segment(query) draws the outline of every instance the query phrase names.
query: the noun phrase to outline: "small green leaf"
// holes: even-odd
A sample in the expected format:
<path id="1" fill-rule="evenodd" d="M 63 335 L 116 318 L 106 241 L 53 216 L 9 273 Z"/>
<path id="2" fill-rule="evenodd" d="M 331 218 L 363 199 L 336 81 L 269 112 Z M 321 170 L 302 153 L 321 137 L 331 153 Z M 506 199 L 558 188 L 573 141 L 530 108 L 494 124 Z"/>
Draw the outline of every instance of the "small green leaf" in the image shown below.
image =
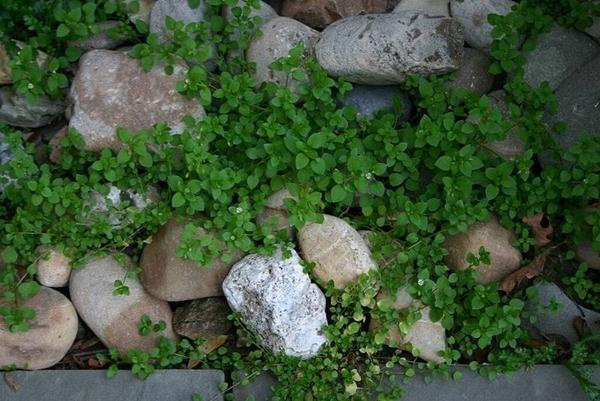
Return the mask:
<path id="1" fill-rule="evenodd" d="M 176 208 L 178 208 L 184 205 L 186 202 L 185 198 L 181 193 L 177 192 L 173 197 L 171 202 L 173 207 Z"/>
<path id="2" fill-rule="evenodd" d="M 347 193 L 345 189 L 340 185 L 336 185 L 332 188 L 331 193 L 331 201 L 337 203 L 343 201 L 346 197 Z"/>
<path id="3" fill-rule="evenodd" d="M 295 159 L 296 169 L 299 170 L 307 166 L 309 162 L 309 161 L 308 157 L 302 153 L 298 153 L 300 154 L 297 154 Z"/>
<path id="4" fill-rule="evenodd" d="M 435 166 L 441 170 L 444 171 L 449 171 L 450 169 L 451 164 L 452 160 L 450 156 L 442 156 L 436 161 Z"/>
<path id="5" fill-rule="evenodd" d="M 57 29 L 56 34 L 57 37 L 60 38 L 66 37 L 70 32 L 70 29 L 64 24 L 60 24 Z"/>

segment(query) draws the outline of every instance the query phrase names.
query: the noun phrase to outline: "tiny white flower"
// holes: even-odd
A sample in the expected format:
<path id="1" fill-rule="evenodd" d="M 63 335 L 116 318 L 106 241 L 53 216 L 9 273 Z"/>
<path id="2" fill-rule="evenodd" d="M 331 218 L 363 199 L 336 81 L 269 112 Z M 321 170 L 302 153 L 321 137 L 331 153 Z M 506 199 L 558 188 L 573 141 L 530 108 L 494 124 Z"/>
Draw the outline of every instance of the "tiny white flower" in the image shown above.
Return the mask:
<path id="1" fill-rule="evenodd" d="M 31 83 L 30 82 L 27 86 L 28 89 L 33 89 L 34 87 L 35 86 Z"/>
<path id="2" fill-rule="evenodd" d="M 243 211 L 244 210 L 240 207 L 237 207 L 235 210 L 235 211 L 237 214 L 241 214 Z"/>
<path id="3" fill-rule="evenodd" d="M 423 279 L 419 279 L 417 283 L 418 283 L 419 286 L 423 286 L 424 285 L 424 281 Z"/>

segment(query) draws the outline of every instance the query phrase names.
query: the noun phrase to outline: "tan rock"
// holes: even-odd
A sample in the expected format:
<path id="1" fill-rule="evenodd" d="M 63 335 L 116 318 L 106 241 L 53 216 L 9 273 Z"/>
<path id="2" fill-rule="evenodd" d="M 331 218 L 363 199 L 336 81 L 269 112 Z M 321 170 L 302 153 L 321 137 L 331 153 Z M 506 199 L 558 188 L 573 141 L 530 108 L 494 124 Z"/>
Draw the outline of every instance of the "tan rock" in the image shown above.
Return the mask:
<path id="1" fill-rule="evenodd" d="M 575 247 L 575 251 L 576 257 L 579 261 L 587 264 L 589 268 L 593 269 L 600 270 L 600 254 L 592 248 L 592 241 L 585 241 Z"/>
<path id="2" fill-rule="evenodd" d="M 494 216 L 492 219 L 486 222 L 479 222 L 470 226 L 466 232 L 447 237 L 444 246 L 449 253 L 446 258 L 446 263 L 450 269 L 457 271 L 469 268 L 469 264 L 466 260 L 468 253 L 479 256 L 479 248 L 484 247 L 490 254 L 490 265 L 482 264 L 476 268 L 480 273 L 478 281 L 483 284 L 498 281 L 519 268 L 522 260 L 521 253 L 511 244 L 516 238 L 515 234 L 501 226 Z"/>
<path id="3" fill-rule="evenodd" d="M 140 265 L 142 269 L 141 280 L 147 291 L 158 298 L 168 301 L 181 301 L 223 295 L 222 284 L 233 264 L 243 257 L 242 252 L 236 252 L 232 260 L 228 262 L 224 262 L 218 258 L 214 260 L 207 266 L 198 266 L 195 262 L 177 257 L 176 252 L 180 245 L 180 239 L 186 224 L 171 218 L 153 237 L 151 243 L 146 246 L 142 254 Z M 205 233 L 201 230 L 199 234 Z"/>
<path id="4" fill-rule="evenodd" d="M 30 307 L 35 311 L 36 317 L 29 325 L 29 330 L 25 332 L 11 333 L 2 318 L 0 321 L 0 367 L 14 365 L 18 368 L 34 370 L 50 368 L 61 360 L 71 347 L 76 337 L 78 325 L 77 314 L 73 305 L 66 297 L 57 291 L 46 287 L 41 287 L 40 291 L 32 298 L 25 301 L 22 306 Z"/>
<path id="5" fill-rule="evenodd" d="M 305 24 L 314 28 L 321 29 L 335 21 L 340 19 L 362 14 L 385 13 L 388 8 L 388 0 L 284 0 L 282 6 L 281 15 L 295 19 Z"/>
<path id="6" fill-rule="evenodd" d="M 322 224 L 312 223 L 305 225 L 298 233 L 298 240 L 301 251 L 305 260 L 315 263 L 314 274 L 324 282 L 333 281 L 336 288 L 344 288 L 362 274 L 378 267 L 372 258 L 369 248 L 359 233 L 345 221 L 331 215 L 324 215 L 324 220 Z"/>
<path id="7" fill-rule="evenodd" d="M 47 287 L 64 287 L 68 285 L 71 272 L 71 259 L 56 249 L 48 247 L 41 247 L 39 250 L 41 256 L 37 264 L 37 276 L 39 283 Z"/>
<path id="8" fill-rule="evenodd" d="M 83 137 L 87 150 L 100 150 L 104 148 L 119 149 L 122 145 L 116 135 L 116 129 L 120 127 L 128 129 L 134 134 L 141 129 L 150 127 L 159 122 L 166 122 L 176 134 L 184 129 L 182 118 L 188 115 L 201 119 L 205 114 L 201 105 L 195 100 L 187 98 L 178 93 L 175 87 L 176 82 L 185 78 L 185 68 L 176 65 L 173 75 L 167 76 L 161 66 L 156 66 L 149 73 L 143 70 L 138 60 L 130 58 L 125 51 L 93 50 L 84 54 L 80 60 L 78 71 L 71 86 L 70 95 L 73 106 L 69 127 L 77 130 Z"/>
<path id="9" fill-rule="evenodd" d="M 295 20 L 285 17 L 276 17 L 261 26 L 262 35 L 253 39 L 246 53 L 247 61 L 252 62 L 256 64 L 256 70 L 252 76 L 259 82 L 273 82 L 281 85 L 285 85 L 292 90 L 296 90 L 299 83 L 280 71 L 275 71 L 271 68 L 271 64 L 280 58 L 287 56 L 290 50 L 300 42 L 304 43 L 305 49 L 311 51 L 318 36 L 317 31 Z"/>
<path id="10" fill-rule="evenodd" d="M 292 238 L 294 234 L 294 227 L 289 222 L 289 216 L 284 204 L 284 199 L 297 199 L 290 194 L 288 190 L 284 188 L 274 193 L 268 198 L 264 209 L 257 217 L 257 223 L 260 227 L 271 222 L 274 223 L 274 229 L 278 231 L 281 230 L 287 230 L 288 234 L 288 237 Z"/>
<path id="11" fill-rule="evenodd" d="M 418 350 L 419 357 L 427 361 L 432 361 L 437 363 L 441 363 L 445 360 L 438 353 L 446 350 L 446 335 L 445 330 L 440 322 L 432 322 L 429 316 L 430 308 L 422 305 L 419 301 L 414 299 L 405 288 L 400 288 L 397 293 L 395 299 L 388 293 L 383 291 L 378 294 L 377 300 L 381 300 L 385 299 L 392 304 L 392 308 L 399 310 L 404 310 L 410 308 L 420 311 L 421 317 L 409 327 L 407 333 L 403 336 L 397 324 L 391 325 L 386 336 L 386 343 L 392 346 L 396 346 L 408 351 Z M 381 325 L 376 319 L 372 319 L 370 329 L 375 330 Z"/>
<path id="12" fill-rule="evenodd" d="M 3 85 L 12 83 L 10 63 L 10 58 L 6 49 L 2 43 L 0 43 L 0 85 Z M 36 60 L 39 66 L 44 66 L 48 63 L 48 56 L 45 52 L 38 51 L 38 55 Z M 23 48 L 25 45 L 25 43 L 19 41 L 15 41 L 15 43 L 19 48 Z"/>
<path id="13" fill-rule="evenodd" d="M 137 278 L 126 277 L 129 270 L 114 256 L 94 257 L 87 261 L 83 267 L 76 269 L 72 272 L 69 287 L 72 300 L 80 316 L 101 341 L 108 347 L 116 347 L 120 353 L 125 353 L 131 349 L 139 349 L 146 350 L 156 345 L 159 334 L 154 334 L 147 336 L 140 336 L 138 331 L 140 322 L 143 315 L 148 315 L 152 322 L 158 322 L 162 319 L 166 324 L 166 330 L 159 335 L 173 339 L 177 338 L 172 328 L 172 312 L 167 302 L 159 300 L 146 292 Z M 125 280 L 125 285 L 129 287 L 129 295 L 113 295 L 115 280 Z M 119 256 L 125 258 L 125 254 Z"/>

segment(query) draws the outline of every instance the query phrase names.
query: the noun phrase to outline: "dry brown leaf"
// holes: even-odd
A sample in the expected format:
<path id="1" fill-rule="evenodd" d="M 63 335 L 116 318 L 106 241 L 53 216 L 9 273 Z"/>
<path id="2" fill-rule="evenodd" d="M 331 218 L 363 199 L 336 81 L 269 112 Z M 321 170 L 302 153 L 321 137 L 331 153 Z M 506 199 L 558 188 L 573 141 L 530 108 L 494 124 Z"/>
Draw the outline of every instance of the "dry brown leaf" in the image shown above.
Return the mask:
<path id="1" fill-rule="evenodd" d="M 544 213 L 539 213 L 532 216 L 524 217 L 522 220 L 524 223 L 530 226 L 534 234 L 536 241 L 535 247 L 541 247 L 546 245 L 551 242 L 551 236 L 553 232 L 553 229 L 548 218 L 546 217 Z"/>
<path id="2" fill-rule="evenodd" d="M 9 373 L 4 373 L 3 378 L 7 385 L 13 392 L 17 392 L 18 391 L 20 386 L 19 386 L 15 377 L 15 376 Z"/>
<path id="3" fill-rule="evenodd" d="M 530 264 L 519 269 L 504 278 L 500 284 L 499 290 L 504 292 L 509 293 L 518 285 L 525 279 L 531 279 L 537 276 L 542 273 L 544 268 L 547 255 L 547 252 L 544 252 L 536 257 Z"/>

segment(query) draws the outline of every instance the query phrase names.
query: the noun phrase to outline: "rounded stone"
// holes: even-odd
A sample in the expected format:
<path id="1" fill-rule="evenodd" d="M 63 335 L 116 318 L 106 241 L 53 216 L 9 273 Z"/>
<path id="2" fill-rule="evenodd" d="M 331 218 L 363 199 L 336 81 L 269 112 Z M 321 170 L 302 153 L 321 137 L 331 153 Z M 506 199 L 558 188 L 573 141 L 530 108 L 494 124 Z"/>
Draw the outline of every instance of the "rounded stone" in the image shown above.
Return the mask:
<path id="1" fill-rule="evenodd" d="M 173 326 L 176 333 L 193 340 L 200 337 L 209 340 L 216 337 L 229 335 L 233 328 L 233 322 L 227 318 L 231 314 L 231 310 L 225 299 L 221 297 L 211 297 L 209 298 L 197 299 L 182 307 L 176 309 L 173 319 Z"/>
<path id="2" fill-rule="evenodd" d="M 452 89 L 465 88 L 475 95 L 480 96 L 486 94 L 491 90 L 494 83 L 494 76 L 488 72 L 492 63 L 489 57 L 483 52 L 479 50 L 465 47 L 463 63 L 456 73 L 454 79 L 448 82 L 447 86 Z"/>
<path id="3" fill-rule="evenodd" d="M 343 288 L 356 279 L 363 273 L 367 273 L 372 269 L 376 269 L 377 265 L 371 256 L 370 250 L 362 237 L 356 230 L 343 220 L 329 215 L 324 215 L 324 223 L 309 223 L 299 230 L 297 237 L 302 254 L 305 260 L 316 263 L 313 274 L 325 283 L 332 281 L 336 288 Z"/>
<path id="4" fill-rule="evenodd" d="M 152 239 L 151 243 L 144 248 L 140 262 L 142 270 L 140 280 L 148 292 L 159 299 L 175 302 L 222 295 L 222 284 L 232 265 L 244 255 L 239 251 L 235 252 L 231 261 L 225 262 L 217 258 L 207 266 L 199 266 L 193 261 L 180 258 L 176 255 L 184 229 L 185 223 L 172 219 L 159 229 Z M 198 233 L 203 234 L 204 230 Z"/>
<path id="5" fill-rule="evenodd" d="M 517 127 L 513 127 L 506 132 L 504 139 L 490 142 L 483 145 L 505 160 L 513 160 L 522 155 L 526 149 L 525 144 L 522 142 L 517 133 Z M 506 93 L 502 90 L 498 90 L 488 94 L 493 107 L 501 113 L 506 119 L 510 119 L 511 115 L 508 107 L 505 102 Z"/>
<path id="6" fill-rule="evenodd" d="M 583 263 L 586 263 L 589 268 L 597 270 L 600 270 L 600 253 L 592 248 L 592 241 L 585 241 L 575 246 L 575 253 L 577 260 Z"/>
<path id="7" fill-rule="evenodd" d="M 488 20 L 489 14 L 502 15 L 507 15 L 517 3 L 511 0 L 450 0 L 450 8 L 452 17 L 462 25 L 464 29 L 464 34 L 466 42 L 472 47 L 488 51 L 493 41 L 491 34 L 493 27 Z"/>
<path id="8" fill-rule="evenodd" d="M 261 26 L 262 35 L 253 39 L 246 53 L 247 62 L 252 62 L 256 64 L 256 70 L 252 75 L 259 83 L 266 82 L 273 82 L 283 86 L 287 85 L 290 90 L 296 90 L 299 83 L 280 71 L 275 71 L 271 68 L 271 64 L 280 58 L 287 56 L 290 50 L 299 43 L 302 42 L 306 50 L 310 52 L 318 36 L 318 32 L 302 23 L 286 17 L 276 17 Z"/>
<path id="9" fill-rule="evenodd" d="M 294 234 L 294 228 L 289 221 L 289 215 L 284 203 L 284 199 L 290 199 L 297 200 L 297 198 L 291 195 L 288 190 L 285 188 L 271 194 L 267 199 L 265 207 L 257 216 L 257 225 L 260 226 L 271 224 L 272 229 L 277 231 L 282 230 L 286 230 L 289 238 L 293 238 Z"/>
<path id="10" fill-rule="evenodd" d="M 205 15 L 208 9 L 208 4 L 204 1 L 200 1 L 198 7 L 192 8 L 189 6 L 188 1 L 176 0 L 157 0 L 152 8 L 150 15 L 150 22 L 149 26 L 150 32 L 156 34 L 161 42 L 169 40 L 170 34 L 165 25 L 165 21 L 166 17 L 170 17 L 177 21 L 181 21 L 187 24 L 197 22 L 201 22 L 205 20 Z"/>
<path id="11" fill-rule="evenodd" d="M 25 128 L 38 128 L 50 124 L 55 120 L 62 116 L 65 111 L 66 105 L 61 99 L 52 99 L 45 95 L 40 96 L 35 104 L 30 103 L 25 95 L 16 91 L 13 86 L 4 86 L 0 88 L 0 123 L 5 123 L 13 126 Z"/>
<path id="12" fill-rule="evenodd" d="M 283 16 L 290 17 L 316 29 L 322 29 L 337 20 L 357 15 L 379 13 L 386 13 L 388 6 L 388 0 L 284 0 L 282 5 L 281 12 Z"/>
<path id="13" fill-rule="evenodd" d="M 323 31 L 315 46 L 315 54 L 319 63 L 331 76 L 343 78 L 355 83 L 374 85 L 401 84 L 409 73 L 424 76 L 452 71 L 460 67 L 463 56 L 463 36 L 461 26 L 451 18 L 429 16 L 412 12 L 403 12 L 390 14 L 364 15 L 343 19 L 332 24 Z"/>
<path id="14" fill-rule="evenodd" d="M 412 111 L 412 104 L 409 96 L 397 86 L 375 86 L 354 84 L 351 90 L 346 95 L 342 103 L 346 106 L 355 106 L 358 116 L 370 118 L 374 117 L 377 112 L 381 111 L 390 112 L 394 112 L 394 102 L 397 101 L 400 107 L 400 111 L 397 117 L 398 122 L 406 121 L 410 118 Z"/>
<path id="15" fill-rule="evenodd" d="M 173 340 L 177 338 L 172 328 L 172 312 L 167 302 L 159 300 L 146 292 L 136 277 L 128 277 L 129 268 L 125 267 L 121 258 L 126 259 L 126 255 L 111 256 L 92 257 L 80 268 L 72 270 L 69 288 L 72 300 L 80 316 L 101 341 L 108 347 L 115 347 L 122 355 L 133 349 L 146 350 L 156 345 L 160 335 Z M 142 315 L 147 315 L 152 322 L 157 323 L 162 320 L 166 323 L 166 329 L 159 334 L 153 333 L 148 336 L 141 336 L 138 330 Z M 117 295 L 113 293 L 115 280 L 123 280 L 125 285 L 129 288 L 129 295 Z"/>
<path id="16" fill-rule="evenodd" d="M 449 9 L 449 0 L 403 0 L 394 8 L 393 12 L 396 13 L 407 11 L 413 11 L 418 12 L 429 15 L 436 16 L 443 16 L 448 17 L 450 16 Z"/>
<path id="17" fill-rule="evenodd" d="M 62 360 L 69 350 L 76 338 L 78 326 L 78 318 L 73 304 L 63 295 L 58 291 L 45 287 L 41 287 L 38 293 L 33 297 L 23 302 L 22 306 L 32 308 L 36 314 L 35 319 L 29 323 L 29 328 L 27 332 L 11 333 L 2 318 L 0 321 L 0 367 L 13 365 L 18 368 L 34 370 L 50 368 Z"/>
<path id="18" fill-rule="evenodd" d="M 37 276 L 39 283 L 47 287 L 64 287 L 68 285 L 71 272 L 71 259 L 56 249 L 47 247 L 39 248 L 40 256 L 37 263 Z"/>
<path id="19" fill-rule="evenodd" d="M 110 34 L 111 30 L 120 26 L 121 22 L 109 20 L 98 23 L 99 28 L 99 32 L 87 38 L 74 41 L 69 43 L 70 46 L 78 47 L 85 52 L 94 49 L 114 49 L 121 45 L 127 41 L 127 36 L 119 33 L 115 36 Z"/>

